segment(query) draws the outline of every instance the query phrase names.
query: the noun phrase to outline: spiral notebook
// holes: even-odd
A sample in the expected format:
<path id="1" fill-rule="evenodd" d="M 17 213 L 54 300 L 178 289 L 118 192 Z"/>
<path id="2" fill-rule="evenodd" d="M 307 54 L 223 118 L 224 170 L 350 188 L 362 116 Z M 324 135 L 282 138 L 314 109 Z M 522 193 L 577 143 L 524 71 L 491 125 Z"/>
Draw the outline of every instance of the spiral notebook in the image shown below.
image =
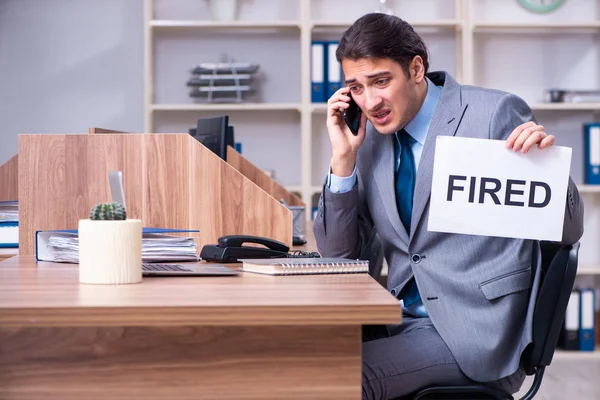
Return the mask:
<path id="1" fill-rule="evenodd" d="M 241 271 L 272 275 L 290 275 L 313 274 L 338 274 L 369 273 L 369 264 L 368 260 L 362 260 L 339 258 L 270 258 L 266 259 L 242 259 L 243 265 Z"/>

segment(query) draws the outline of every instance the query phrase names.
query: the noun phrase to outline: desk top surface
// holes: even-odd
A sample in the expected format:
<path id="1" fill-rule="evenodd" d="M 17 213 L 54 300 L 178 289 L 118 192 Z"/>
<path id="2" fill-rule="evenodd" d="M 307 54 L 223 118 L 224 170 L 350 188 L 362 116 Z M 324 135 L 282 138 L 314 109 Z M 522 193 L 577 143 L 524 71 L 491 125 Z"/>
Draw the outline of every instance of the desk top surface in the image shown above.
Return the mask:
<path id="1" fill-rule="evenodd" d="M 12 257 L 18 254 L 18 248 L 0 248 L 0 260 L 1 260 Z"/>
<path id="2" fill-rule="evenodd" d="M 36 262 L 34 257 L 16 256 L 0 262 L 0 326 L 72 326 L 213 325 L 290 325 L 303 324 L 324 325 L 401 323 L 401 310 L 399 304 L 389 293 L 367 274 L 286 276 L 272 276 L 244 273 L 239 276 L 217 277 L 162 277 L 144 278 L 143 283 L 128 285 L 91 285 L 79 283 L 78 265 L 43 262 Z"/>

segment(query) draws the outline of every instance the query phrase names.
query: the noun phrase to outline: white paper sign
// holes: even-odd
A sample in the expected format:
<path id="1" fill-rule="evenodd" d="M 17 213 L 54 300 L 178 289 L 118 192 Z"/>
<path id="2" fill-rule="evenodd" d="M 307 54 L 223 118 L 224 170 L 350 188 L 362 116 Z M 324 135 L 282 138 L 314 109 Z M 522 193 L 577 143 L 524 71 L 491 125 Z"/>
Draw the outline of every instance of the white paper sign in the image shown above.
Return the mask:
<path id="1" fill-rule="evenodd" d="M 492 140 L 439 136 L 436 143 L 428 226 L 429 231 L 446 232 L 493 236 L 558 241 L 562 240 L 562 232 L 572 151 L 569 147 L 554 146 L 541 150 L 536 147 L 532 148 L 525 154 L 507 149 L 504 140 Z"/>

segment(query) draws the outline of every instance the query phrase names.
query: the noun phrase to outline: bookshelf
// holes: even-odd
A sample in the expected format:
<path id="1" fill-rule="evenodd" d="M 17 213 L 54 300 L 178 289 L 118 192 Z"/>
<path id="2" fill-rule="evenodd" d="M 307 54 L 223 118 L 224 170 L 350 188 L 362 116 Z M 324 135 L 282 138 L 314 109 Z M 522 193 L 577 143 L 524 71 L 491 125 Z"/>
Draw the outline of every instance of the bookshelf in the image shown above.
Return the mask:
<path id="1" fill-rule="evenodd" d="M 326 103 L 311 103 L 310 82 L 310 49 L 312 40 L 338 40 L 346 28 L 360 15 L 374 11 L 379 5 L 378 1 L 346 0 L 343 5 L 333 0 L 270 0 L 238 1 L 238 18 L 233 21 L 212 21 L 207 0 L 144 0 L 145 42 L 144 71 L 144 131 L 149 132 L 186 132 L 198 119 L 227 113 L 236 128 L 236 139 L 242 142 L 244 156 L 261 168 L 276 171 L 275 178 L 289 190 L 299 194 L 308 205 L 316 204 L 328 166 L 331 150 L 325 124 Z M 411 23 L 428 44 L 431 70 L 446 70 L 462 84 L 472 84 L 513 92 L 528 101 L 539 123 L 557 138 L 557 144 L 573 148 L 572 175 L 577 183 L 585 204 L 586 222 L 579 259 L 578 282 L 600 288 L 600 217 L 600 186 L 583 185 L 583 152 L 582 123 L 600 121 L 600 103 L 544 103 L 544 90 L 551 88 L 600 89 L 600 0 L 568 1 L 555 12 L 544 15 L 532 14 L 520 7 L 516 0 L 404 0 L 389 2 L 395 13 Z M 260 82 L 261 101 L 236 104 L 201 104 L 188 97 L 185 85 L 193 63 L 217 62 L 221 52 L 228 52 L 238 61 L 259 62 L 264 80 Z M 576 360 L 585 359 L 600 360 L 600 351 L 589 353 L 556 351 L 556 359 Z"/>
<path id="2" fill-rule="evenodd" d="M 296 174 L 284 173 L 280 180 L 283 185 L 301 195 L 307 202 L 321 190 L 322 177 L 327 169 L 329 148 L 324 122 L 325 104 L 311 104 L 310 99 L 310 44 L 313 39 L 339 39 L 343 31 L 359 16 L 376 8 L 379 2 L 347 1 L 341 10 L 333 1 L 299 0 L 287 2 L 287 7 L 279 7 L 274 0 L 259 0 L 250 5 L 238 0 L 238 19 L 231 21 L 212 21 L 207 1 L 189 0 L 168 1 L 164 0 L 144 0 L 145 36 L 145 132 L 173 131 L 168 125 L 181 129 L 182 125 L 173 123 L 176 119 L 188 121 L 217 113 L 229 113 L 231 119 L 243 129 L 256 122 L 245 123 L 249 116 L 257 114 L 264 120 L 264 131 L 274 131 L 269 126 L 270 113 L 285 113 L 282 123 L 288 125 L 294 140 L 288 148 L 294 147 L 295 157 L 290 160 L 283 159 L 270 163 L 257 151 L 246 156 L 257 165 L 280 172 L 288 168 L 296 169 Z M 586 9 L 568 3 L 550 15 L 533 15 L 522 9 L 516 2 L 500 2 L 492 0 L 426 0 L 429 9 L 428 18 L 423 20 L 421 4 L 415 0 L 401 2 L 391 2 L 394 12 L 409 21 L 426 40 L 432 57 L 432 69 L 446 69 L 462 83 L 488 85 L 493 78 L 475 73 L 483 67 L 477 47 L 489 34 L 501 41 L 505 37 L 517 36 L 538 44 L 558 34 L 564 37 L 583 35 L 597 35 L 600 31 L 598 4 L 597 0 L 584 0 Z M 297 65 L 283 62 L 281 66 L 289 70 L 289 84 L 293 89 L 288 101 L 278 101 L 275 93 L 265 94 L 264 101 L 257 103 L 225 104 L 198 104 L 183 95 L 178 102 L 163 101 L 157 97 L 161 89 L 156 83 L 160 72 L 156 65 L 162 41 L 167 40 L 172 46 L 188 41 L 218 40 L 225 49 L 239 38 L 250 37 L 268 46 L 273 43 L 273 36 L 285 36 L 290 45 L 295 47 Z M 597 120 L 600 112 L 600 103 L 568 104 L 549 104 L 540 102 L 543 87 L 537 87 L 538 97 L 518 90 L 519 86 L 500 81 L 497 87 L 520 94 L 528 101 L 542 123 L 549 112 L 560 111 L 563 117 L 574 113 L 584 115 L 585 120 Z M 271 55 L 261 67 L 268 76 L 277 68 L 267 64 L 277 60 L 277 55 Z M 196 58 L 196 62 L 213 62 L 216 55 L 214 51 L 203 58 Z M 184 92 L 185 70 L 181 70 L 177 83 Z M 247 134 L 241 137 L 246 143 L 254 139 Z M 599 78 L 595 76 L 592 83 L 597 88 Z M 450 43 L 450 51 L 439 48 Z M 587 187 L 586 193 L 600 192 Z M 294 161 L 297 165 L 285 162 Z"/>
<path id="3" fill-rule="evenodd" d="M 378 1 L 347 0 L 342 8 L 334 0 L 289 0 L 283 5 L 275 0 L 238 1 L 238 18 L 232 21 L 212 21 L 208 1 L 196 0 L 144 0 L 145 37 L 145 109 L 144 128 L 146 132 L 185 132 L 199 118 L 227 113 L 236 128 L 236 138 L 242 142 L 244 156 L 261 168 L 275 171 L 275 178 L 288 189 L 299 194 L 307 204 L 316 203 L 328 166 L 331 150 L 325 125 L 326 103 L 311 103 L 310 82 L 310 48 L 312 40 L 336 40 L 359 15 L 374 11 L 379 5 Z M 557 137 L 557 144 L 573 147 L 572 177 L 579 183 L 583 182 L 581 123 L 600 119 L 600 103 L 544 103 L 544 90 L 555 86 L 569 88 L 600 88 L 600 0 L 567 2 L 555 12 L 545 15 L 531 14 L 513 1 L 483 0 L 408 0 L 389 2 L 395 13 L 410 22 L 429 46 L 431 70 L 445 69 L 460 82 L 510 91 L 523 97 L 531 106 L 538 121 Z M 188 97 L 185 85 L 192 64 L 202 62 L 216 62 L 221 52 L 229 52 L 238 61 L 259 62 L 264 79 L 259 83 L 260 102 L 225 104 L 201 104 Z M 600 264 L 600 251 L 595 245 L 600 233 L 600 187 L 580 184 L 579 188 L 586 204 L 586 225 L 581 254 L 582 264 Z M 567 54 L 565 58 L 547 54 Z M 430 10 L 424 15 L 423 6 Z"/>

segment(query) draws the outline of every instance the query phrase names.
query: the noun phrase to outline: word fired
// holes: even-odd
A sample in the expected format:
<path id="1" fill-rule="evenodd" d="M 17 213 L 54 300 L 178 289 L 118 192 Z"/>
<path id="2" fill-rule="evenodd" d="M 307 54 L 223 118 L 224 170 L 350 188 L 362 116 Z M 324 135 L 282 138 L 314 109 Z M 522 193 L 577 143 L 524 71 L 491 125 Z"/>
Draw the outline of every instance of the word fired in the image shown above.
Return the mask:
<path id="1" fill-rule="evenodd" d="M 504 140 L 496 140 L 459 137 L 440 136 L 436 138 L 427 229 L 432 232 L 452 233 L 556 241 L 561 241 L 565 211 L 571 159 L 571 148 L 557 146 L 541 149 L 534 147 L 524 154 L 507 149 Z M 415 203 L 419 201 L 415 196 Z"/>

